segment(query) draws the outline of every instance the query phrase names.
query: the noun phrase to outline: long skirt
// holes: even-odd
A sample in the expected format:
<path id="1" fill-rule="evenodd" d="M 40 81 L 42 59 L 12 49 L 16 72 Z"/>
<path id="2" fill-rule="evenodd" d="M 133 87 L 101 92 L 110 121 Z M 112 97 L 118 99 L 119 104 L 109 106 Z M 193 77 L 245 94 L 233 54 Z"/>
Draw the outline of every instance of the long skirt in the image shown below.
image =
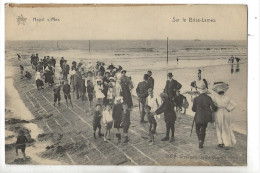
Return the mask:
<path id="1" fill-rule="evenodd" d="M 231 128 L 230 113 L 224 108 L 218 108 L 217 112 L 215 112 L 215 116 L 216 130 L 218 141 L 219 144 L 223 144 L 228 147 L 233 145 L 236 144 L 236 139 L 233 132 Z"/>

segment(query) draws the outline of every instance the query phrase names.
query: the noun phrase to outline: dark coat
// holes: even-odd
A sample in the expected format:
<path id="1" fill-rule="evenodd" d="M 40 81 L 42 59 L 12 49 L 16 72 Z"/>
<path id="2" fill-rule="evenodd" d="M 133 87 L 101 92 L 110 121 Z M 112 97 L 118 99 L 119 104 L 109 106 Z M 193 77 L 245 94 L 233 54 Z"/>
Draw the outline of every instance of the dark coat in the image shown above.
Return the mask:
<path id="1" fill-rule="evenodd" d="M 211 97 L 204 93 L 202 93 L 194 99 L 192 110 L 194 112 L 196 112 L 194 117 L 196 125 L 197 124 L 205 124 L 209 122 L 212 122 L 212 110 L 215 111 L 217 110 L 217 108 L 213 102 L 211 98 Z"/>
<path id="2" fill-rule="evenodd" d="M 130 112 L 128 109 L 126 112 L 122 111 L 123 116 L 122 117 L 122 126 L 129 126 L 131 124 L 130 119 Z"/>
<path id="3" fill-rule="evenodd" d="M 82 81 L 82 74 L 81 76 L 80 72 L 76 72 L 76 74 L 74 76 L 74 85 L 79 88 L 80 88 Z"/>
<path id="4" fill-rule="evenodd" d="M 172 79 L 171 81 L 169 80 L 166 81 L 166 84 L 164 89 L 164 93 L 166 93 L 169 97 L 171 100 L 176 96 L 176 91 L 180 89 L 181 89 L 182 85 L 178 82 L 176 80 Z"/>
<path id="5" fill-rule="evenodd" d="M 118 104 L 114 105 L 112 116 L 114 121 L 114 128 L 118 128 L 122 127 L 120 125 L 122 121 L 122 115 L 123 113 L 122 104 Z"/>
<path id="6" fill-rule="evenodd" d="M 154 81 L 153 77 L 149 77 L 148 81 L 149 87 L 149 88 L 153 88 L 154 90 Z"/>
<path id="7" fill-rule="evenodd" d="M 176 113 L 175 113 L 173 105 L 169 98 L 166 98 L 163 102 L 162 104 L 155 112 L 157 115 L 163 113 L 164 113 L 165 122 L 168 123 L 174 123 L 176 119 Z"/>
<path id="8" fill-rule="evenodd" d="M 133 105 L 132 98 L 130 90 L 130 82 L 131 82 L 129 77 L 123 76 L 121 79 L 121 84 L 122 92 L 123 100 L 128 106 L 128 108 L 131 108 Z"/>
<path id="9" fill-rule="evenodd" d="M 148 92 L 149 86 L 148 82 L 144 81 L 142 82 L 140 82 L 137 87 L 136 90 L 137 95 L 140 100 L 141 103 L 145 104 L 146 100 L 146 99 L 148 96 Z"/>
<path id="10" fill-rule="evenodd" d="M 108 85 L 106 85 L 105 82 L 108 84 L 110 81 L 105 75 L 103 78 L 103 91 L 102 91 L 106 97 L 108 90 Z"/>

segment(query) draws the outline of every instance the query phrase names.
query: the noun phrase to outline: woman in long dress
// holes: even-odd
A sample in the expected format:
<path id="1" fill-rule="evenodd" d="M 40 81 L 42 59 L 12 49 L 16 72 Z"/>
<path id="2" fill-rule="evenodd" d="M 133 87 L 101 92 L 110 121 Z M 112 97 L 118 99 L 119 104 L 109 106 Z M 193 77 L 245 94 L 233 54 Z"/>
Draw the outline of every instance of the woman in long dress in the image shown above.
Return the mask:
<path id="1" fill-rule="evenodd" d="M 229 87 L 227 86 L 229 85 L 222 82 L 218 82 L 213 85 L 213 90 L 218 94 L 213 97 L 213 100 L 215 104 L 218 108 L 218 110 L 214 113 L 215 117 L 216 130 L 218 141 L 218 147 L 219 147 L 227 149 L 232 146 L 236 144 L 236 139 L 232 130 L 231 125 L 231 120 L 230 116 L 231 116 L 230 112 L 235 109 L 235 104 L 229 97 L 225 95 L 225 93 Z"/>

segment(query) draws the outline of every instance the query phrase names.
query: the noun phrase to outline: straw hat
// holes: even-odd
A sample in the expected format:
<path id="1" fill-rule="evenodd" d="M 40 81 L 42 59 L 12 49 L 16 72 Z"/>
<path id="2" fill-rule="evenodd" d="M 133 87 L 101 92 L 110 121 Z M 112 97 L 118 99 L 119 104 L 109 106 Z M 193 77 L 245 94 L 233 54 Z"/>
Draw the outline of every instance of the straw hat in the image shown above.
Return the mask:
<path id="1" fill-rule="evenodd" d="M 115 98 L 116 101 L 120 101 L 124 98 L 120 96 L 119 96 Z"/>
<path id="2" fill-rule="evenodd" d="M 215 82 L 213 85 L 212 90 L 216 92 L 217 93 L 221 92 L 221 91 L 225 92 L 229 89 L 229 85 L 223 82 Z"/>
<path id="3" fill-rule="evenodd" d="M 110 77 L 109 80 L 111 80 L 115 81 L 114 77 Z"/>

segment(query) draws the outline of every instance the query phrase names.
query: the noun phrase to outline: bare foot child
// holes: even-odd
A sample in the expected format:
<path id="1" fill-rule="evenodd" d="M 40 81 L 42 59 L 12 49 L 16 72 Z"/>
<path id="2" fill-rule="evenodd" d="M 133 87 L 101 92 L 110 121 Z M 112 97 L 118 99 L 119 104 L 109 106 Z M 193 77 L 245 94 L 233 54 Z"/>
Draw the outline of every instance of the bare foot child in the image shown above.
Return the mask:
<path id="1" fill-rule="evenodd" d="M 70 102 L 70 103 L 73 109 L 73 105 L 71 100 L 70 89 L 70 85 L 68 84 L 68 80 L 65 80 L 64 82 L 63 89 L 64 97 L 66 101 L 67 107 L 68 109 L 68 98 Z"/>
<path id="2" fill-rule="evenodd" d="M 98 127 L 99 131 L 98 133 L 99 137 L 104 136 L 105 135 L 101 133 L 101 122 L 100 124 L 102 116 L 101 110 L 102 108 L 103 107 L 99 104 L 97 104 L 96 107 L 96 111 L 94 112 L 93 123 L 94 137 L 96 140 L 96 130 Z"/>
<path id="3" fill-rule="evenodd" d="M 149 111 L 151 111 L 151 107 L 147 105 L 145 107 L 145 112 L 148 119 L 149 127 L 149 134 L 151 138 L 149 142 L 152 142 L 148 145 L 153 145 L 154 143 L 154 136 L 156 132 L 157 123 L 155 119 L 154 114 Z"/>
<path id="4" fill-rule="evenodd" d="M 16 145 L 16 154 L 18 158 L 18 149 L 22 149 L 21 150 L 23 154 L 23 157 L 26 158 L 25 150 L 26 146 L 26 144 L 28 141 L 27 137 L 24 135 L 24 131 L 22 129 L 21 131 L 20 129 L 19 134 L 17 138 Z"/>
<path id="5" fill-rule="evenodd" d="M 54 94 L 53 92 L 54 96 L 54 107 L 55 105 L 58 100 L 58 105 L 60 105 L 61 96 L 60 95 L 60 87 L 61 87 L 59 84 L 57 87 L 56 85 L 54 89 L 53 90 Z"/>
<path id="6" fill-rule="evenodd" d="M 110 140 L 110 129 L 111 129 L 113 124 L 112 111 L 112 106 L 108 104 L 106 107 L 106 108 L 103 112 L 103 121 L 106 125 L 106 130 L 105 134 L 104 141 Z"/>

